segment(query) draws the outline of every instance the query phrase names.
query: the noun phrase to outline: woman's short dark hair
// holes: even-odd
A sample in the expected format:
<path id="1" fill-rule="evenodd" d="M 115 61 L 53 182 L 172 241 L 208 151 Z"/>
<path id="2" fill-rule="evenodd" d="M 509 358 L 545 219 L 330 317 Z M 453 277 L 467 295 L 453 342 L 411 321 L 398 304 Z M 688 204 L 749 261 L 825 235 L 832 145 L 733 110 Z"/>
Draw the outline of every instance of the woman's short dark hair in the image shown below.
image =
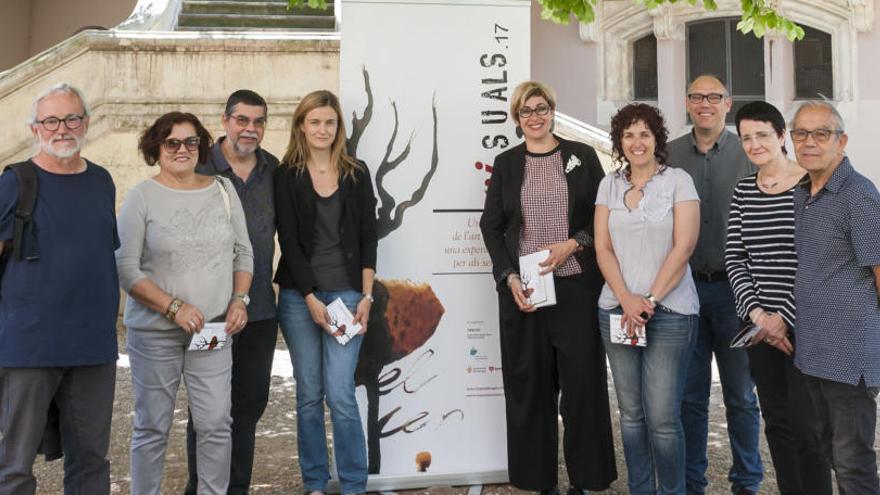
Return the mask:
<path id="1" fill-rule="evenodd" d="M 151 166 L 157 163 L 160 156 L 162 143 L 170 134 L 175 124 L 190 123 L 196 130 L 196 135 L 200 137 L 198 163 L 203 164 L 207 161 L 213 142 L 211 135 L 195 115 L 190 113 L 174 111 L 161 116 L 140 136 L 139 149 L 147 164 Z"/>
<path id="2" fill-rule="evenodd" d="M 616 162 L 622 163 L 626 160 L 622 145 L 622 138 L 624 131 L 632 125 L 640 121 L 644 122 L 655 138 L 655 146 L 654 155 L 658 163 L 662 166 L 667 165 L 668 153 L 667 147 L 668 133 L 660 109 L 644 103 L 631 103 L 620 109 L 611 121 L 611 134 L 613 157 Z M 625 169 L 628 176 L 628 165 Z"/>
<path id="3" fill-rule="evenodd" d="M 738 135 L 741 135 L 740 130 L 740 124 L 742 120 L 749 120 L 768 123 L 772 126 L 778 137 L 784 137 L 786 128 L 785 120 L 781 112 L 773 105 L 764 101 L 753 101 L 742 106 L 737 112 L 735 116 L 735 123 Z M 787 153 L 784 144 L 782 148 L 783 153 Z"/>

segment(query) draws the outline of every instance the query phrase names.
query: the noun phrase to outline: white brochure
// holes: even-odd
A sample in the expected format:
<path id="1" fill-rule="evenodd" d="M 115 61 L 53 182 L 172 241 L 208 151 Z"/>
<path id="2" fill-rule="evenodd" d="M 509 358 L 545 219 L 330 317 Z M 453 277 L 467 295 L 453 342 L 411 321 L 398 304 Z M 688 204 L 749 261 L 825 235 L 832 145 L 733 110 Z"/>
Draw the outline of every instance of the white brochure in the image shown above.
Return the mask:
<path id="1" fill-rule="evenodd" d="M 361 331 L 362 325 L 358 323 L 354 323 L 354 318 L 352 314 L 340 298 L 337 298 L 327 306 L 328 322 L 333 331 L 337 341 L 342 345 L 346 344 Z"/>
<path id="2" fill-rule="evenodd" d="M 220 350 L 226 345 L 227 339 L 231 337 L 225 333 L 225 322 L 215 322 L 211 323 L 206 323 L 200 332 L 194 334 L 187 351 L 201 351 Z"/>
<path id="3" fill-rule="evenodd" d="M 636 327 L 636 333 L 632 336 L 627 335 L 625 328 L 621 328 L 622 315 L 616 314 L 611 314 L 609 323 L 610 325 L 610 342 L 613 344 L 618 344 L 630 346 L 636 346 L 643 347 L 647 346 L 646 330 L 644 326 Z"/>
<path id="4" fill-rule="evenodd" d="M 519 261 L 520 269 L 520 279 L 529 302 L 538 308 L 556 305 L 556 298 L 554 277 L 552 271 L 542 275 L 539 274 L 543 268 L 538 264 L 545 261 L 549 256 L 550 250 L 543 250 L 525 256 L 521 256 Z"/>

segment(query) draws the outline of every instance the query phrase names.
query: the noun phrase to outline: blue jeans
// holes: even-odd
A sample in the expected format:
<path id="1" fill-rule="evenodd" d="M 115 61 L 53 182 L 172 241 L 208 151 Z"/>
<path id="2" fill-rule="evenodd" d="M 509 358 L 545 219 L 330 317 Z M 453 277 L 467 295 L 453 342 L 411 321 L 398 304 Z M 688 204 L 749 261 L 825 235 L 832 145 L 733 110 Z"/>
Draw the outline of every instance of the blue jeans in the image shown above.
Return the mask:
<path id="1" fill-rule="evenodd" d="M 748 355 L 742 348 L 731 349 L 729 343 L 740 327 L 740 321 L 736 311 L 733 293 L 727 281 L 709 282 L 695 281 L 700 303 L 699 327 L 696 345 L 689 367 L 682 408 L 682 419 L 685 429 L 687 449 L 687 476 L 688 494 L 703 494 L 708 484 L 705 474 L 707 467 L 708 415 L 712 373 L 711 364 L 714 353 L 721 379 L 722 393 L 726 411 L 727 427 L 733 462 L 728 477 L 733 490 L 744 489 L 757 493 L 763 478 L 763 467 L 759 451 L 760 422 L 755 387 L 750 374 Z"/>
<path id="2" fill-rule="evenodd" d="M 356 399 L 354 376 L 363 336 L 356 336 L 345 345 L 340 345 L 336 340 L 313 322 L 305 301 L 300 292 L 290 289 L 280 289 L 278 311 L 279 322 L 292 359 L 296 384 L 297 438 L 300 464 L 305 491 L 326 491 L 329 472 L 323 403 L 325 396 L 331 413 L 335 459 L 342 493 L 361 493 L 366 491 L 367 471 L 367 459 L 364 433 Z M 362 294 L 351 290 L 329 292 L 317 291 L 313 294 L 326 305 L 340 297 L 353 314 Z"/>
<path id="3" fill-rule="evenodd" d="M 620 412 L 620 425 L 626 462 L 629 492 L 636 495 L 685 494 L 685 439 L 680 414 L 688 361 L 693 353 L 698 316 L 679 314 L 659 306 L 646 327 L 647 347 L 634 347 L 610 343 L 609 315 L 622 313 L 619 308 L 610 311 L 599 309 L 599 326 L 610 364 Z"/>

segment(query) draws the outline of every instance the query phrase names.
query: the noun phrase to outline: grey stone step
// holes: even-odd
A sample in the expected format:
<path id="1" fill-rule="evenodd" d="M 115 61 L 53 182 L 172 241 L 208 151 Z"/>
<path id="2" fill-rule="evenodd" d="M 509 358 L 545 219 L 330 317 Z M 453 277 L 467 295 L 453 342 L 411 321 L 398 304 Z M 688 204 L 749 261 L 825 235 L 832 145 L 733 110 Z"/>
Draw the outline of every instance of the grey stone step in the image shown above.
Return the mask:
<path id="1" fill-rule="evenodd" d="M 279 1 L 230 0 L 184 0 L 181 11 L 182 14 L 222 14 L 245 15 L 326 15 L 333 16 L 333 9 L 332 4 L 325 10 L 302 7 L 287 10 L 287 2 Z"/>
<path id="2" fill-rule="evenodd" d="M 188 28 L 207 29 L 224 29 L 229 30 L 257 28 L 262 29 L 316 29 L 331 30 L 335 28 L 335 17 L 325 15 L 296 15 L 292 14 L 274 15 L 209 14 L 197 14 L 181 13 L 178 18 L 178 29 Z"/>

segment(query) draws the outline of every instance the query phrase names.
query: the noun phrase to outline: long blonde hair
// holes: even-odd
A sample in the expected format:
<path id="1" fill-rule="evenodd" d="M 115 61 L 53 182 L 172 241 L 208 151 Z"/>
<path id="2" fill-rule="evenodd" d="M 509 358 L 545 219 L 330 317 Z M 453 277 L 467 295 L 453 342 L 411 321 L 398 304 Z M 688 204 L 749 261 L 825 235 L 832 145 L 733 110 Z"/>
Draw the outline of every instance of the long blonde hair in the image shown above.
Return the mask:
<path id="1" fill-rule="evenodd" d="M 331 162 L 337 163 L 342 176 L 354 178 L 356 171 L 361 169 L 361 165 L 346 152 L 346 131 L 339 101 L 337 96 L 328 90 L 319 90 L 308 94 L 302 99 L 294 112 L 289 143 L 286 152 L 283 157 L 282 164 L 297 170 L 300 172 L 306 169 L 307 163 L 311 156 L 308 144 L 304 133 L 301 129 L 307 114 L 316 108 L 329 107 L 335 112 L 338 122 L 336 135 L 331 147 Z"/>

